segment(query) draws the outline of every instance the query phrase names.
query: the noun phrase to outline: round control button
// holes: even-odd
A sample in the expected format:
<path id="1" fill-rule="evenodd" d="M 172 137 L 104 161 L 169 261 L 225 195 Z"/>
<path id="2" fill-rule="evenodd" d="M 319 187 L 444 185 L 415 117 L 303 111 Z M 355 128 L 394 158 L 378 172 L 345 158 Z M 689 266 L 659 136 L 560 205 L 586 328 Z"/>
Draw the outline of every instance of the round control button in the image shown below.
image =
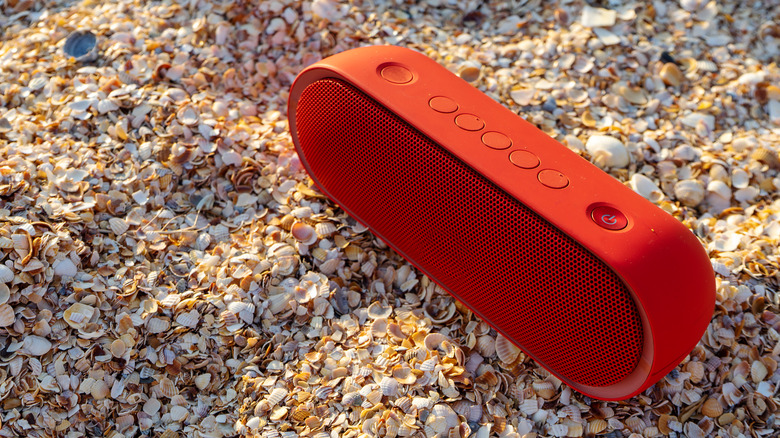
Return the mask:
<path id="1" fill-rule="evenodd" d="M 458 108 L 457 103 L 453 100 L 447 97 L 441 96 L 437 96 L 429 99 L 429 106 L 434 110 L 441 113 L 451 113 L 455 112 Z"/>
<path id="2" fill-rule="evenodd" d="M 532 169 L 538 166 L 540 162 L 537 156 L 530 152 L 522 150 L 518 150 L 512 152 L 509 157 L 510 161 L 516 166 L 525 169 Z"/>
<path id="3" fill-rule="evenodd" d="M 594 222 L 601 227 L 606 229 L 615 231 L 620 230 L 626 227 L 628 222 L 627 218 L 618 210 L 612 207 L 606 206 L 601 206 L 594 209 L 591 213 L 591 217 Z"/>
<path id="4" fill-rule="evenodd" d="M 509 148 L 512 144 L 511 139 L 507 136 L 499 132 L 491 131 L 483 134 L 482 138 L 482 142 L 487 146 L 494 149 L 501 150 Z"/>
<path id="5" fill-rule="evenodd" d="M 407 68 L 400 65 L 395 64 L 391 64 L 381 69 L 381 76 L 386 80 L 392 83 L 399 84 L 404 84 L 409 82 L 413 79 L 413 75 L 411 71 Z"/>
<path id="6" fill-rule="evenodd" d="M 570 183 L 567 177 L 559 171 L 551 169 L 546 169 L 540 171 L 538 175 L 538 180 L 544 185 L 550 188 L 557 189 L 561 189 L 566 187 Z"/>
<path id="7" fill-rule="evenodd" d="M 478 131 L 484 128 L 485 124 L 481 119 L 476 116 L 472 114 L 465 113 L 463 114 L 459 114 L 455 119 L 456 125 L 465 130 L 470 131 Z"/>

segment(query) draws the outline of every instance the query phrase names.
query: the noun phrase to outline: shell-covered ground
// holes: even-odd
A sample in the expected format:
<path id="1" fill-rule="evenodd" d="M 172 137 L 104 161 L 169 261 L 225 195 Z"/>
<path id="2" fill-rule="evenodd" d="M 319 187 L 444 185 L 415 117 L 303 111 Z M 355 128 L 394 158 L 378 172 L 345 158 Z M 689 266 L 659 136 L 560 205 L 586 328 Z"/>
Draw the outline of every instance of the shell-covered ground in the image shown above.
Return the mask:
<path id="1" fill-rule="evenodd" d="M 777 313 L 780 164 L 780 7 L 776 1 L 502 1 L 201 1 L 184 2 L 3 0 L 0 4 L 0 427 L 0 436 L 212 437 L 235 436 L 458 436 L 778 437 L 779 317 Z M 675 216 L 702 239 L 717 275 L 717 307 L 703 340 L 675 371 L 641 394 L 624 402 L 600 402 L 574 392 L 511 346 L 318 192 L 296 158 L 285 114 L 288 89 L 299 70 L 330 54 L 369 44 L 399 44 L 425 53 Z M 97 35 L 97 60 L 78 60 L 63 53 L 67 36 L 78 29 Z"/>

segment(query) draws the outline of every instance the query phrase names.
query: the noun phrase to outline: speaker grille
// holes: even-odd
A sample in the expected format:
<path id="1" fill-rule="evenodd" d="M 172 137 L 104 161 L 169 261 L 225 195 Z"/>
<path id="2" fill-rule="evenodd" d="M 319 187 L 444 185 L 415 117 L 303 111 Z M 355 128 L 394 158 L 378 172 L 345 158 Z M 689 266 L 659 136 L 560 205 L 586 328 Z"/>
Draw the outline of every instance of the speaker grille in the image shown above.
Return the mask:
<path id="1" fill-rule="evenodd" d="M 642 323 L 626 288 L 613 271 L 584 248 L 381 105 L 352 86 L 336 79 L 323 79 L 310 84 L 301 94 L 295 115 L 299 145 L 315 177 L 336 202 L 347 206 L 364 224 L 375 230 L 460 300 L 468 304 L 515 343 L 538 358 L 546 367 L 582 385 L 605 386 L 618 382 L 634 370 L 642 351 Z M 475 153 L 481 153 L 479 145 L 475 145 Z"/>

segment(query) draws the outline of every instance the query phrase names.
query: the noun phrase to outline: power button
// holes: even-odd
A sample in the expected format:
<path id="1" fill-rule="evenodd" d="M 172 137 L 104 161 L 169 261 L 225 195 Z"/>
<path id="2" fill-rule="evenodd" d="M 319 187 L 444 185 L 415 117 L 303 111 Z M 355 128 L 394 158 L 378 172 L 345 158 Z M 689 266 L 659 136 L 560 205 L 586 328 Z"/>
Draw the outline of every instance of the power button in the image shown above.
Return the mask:
<path id="1" fill-rule="evenodd" d="M 594 222 L 601 227 L 606 229 L 615 231 L 620 230 L 626 227 L 628 222 L 626 217 L 618 210 L 612 207 L 606 206 L 601 206 L 594 209 L 591 213 L 591 217 Z"/>

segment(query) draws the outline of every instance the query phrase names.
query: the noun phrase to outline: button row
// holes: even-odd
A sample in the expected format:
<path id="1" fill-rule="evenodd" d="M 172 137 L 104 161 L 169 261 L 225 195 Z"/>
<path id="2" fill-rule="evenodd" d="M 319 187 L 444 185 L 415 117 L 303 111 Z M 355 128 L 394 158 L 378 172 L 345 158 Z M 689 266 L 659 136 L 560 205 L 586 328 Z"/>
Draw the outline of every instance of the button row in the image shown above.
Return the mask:
<path id="1" fill-rule="evenodd" d="M 604 229 L 615 231 L 624 229 L 628 224 L 628 220 L 624 214 L 615 208 L 607 206 L 598 206 L 591 211 L 591 220 Z M 379 73 L 382 78 L 393 84 L 402 85 L 410 83 L 414 78 L 414 74 L 406 67 L 393 63 L 387 63 L 379 69 Z M 550 169 L 541 169 L 537 175 L 538 181 L 545 186 L 554 189 L 562 189 L 568 186 L 569 182 L 568 178 L 558 170 Z M 509 159 L 512 164 L 521 169 L 534 169 L 540 166 L 540 159 L 534 154 L 525 150 L 515 150 L 510 153 Z M 488 147 L 497 150 L 509 149 L 513 144 L 511 138 L 504 134 L 496 131 L 489 131 L 482 134 L 481 139 L 482 143 Z M 472 132 L 476 132 L 485 128 L 485 122 L 476 115 L 462 112 L 455 117 L 454 122 L 461 129 Z M 430 109 L 443 114 L 455 113 L 459 109 L 459 105 L 453 99 L 443 96 L 435 96 L 429 100 Z"/>
<path id="2" fill-rule="evenodd" d="M 551 169 L 544 169 L 539 172 L 537 178 L 541 184 L 554 189 L 561 189 L 567 187 L 569 183 L 568 178 L 559 171 Z M 511 153 L 509 157 L 511 163 L 522 169 L 534 169 L 540 165 L 540 161 L 537 156 L 526 150 L 516 150 Z M 495 131 L 487 131 L 481 137 L 482 143 L 488 147 L 497 150 L 509 149 L 513 144 L 511 139 L 505 134 Z M 476 115 L 468 113 L 462 113 L 455 116 L 454 123 L 461 129 L 472 132 L 480 131 L 485 128 L 485 122 Z M 443 96 L 435 96 L 429 100 L 429 107 L 438 113 L 449 114 L 454 113 L 459 109 L 459 105 L 453 99 Z"/>

